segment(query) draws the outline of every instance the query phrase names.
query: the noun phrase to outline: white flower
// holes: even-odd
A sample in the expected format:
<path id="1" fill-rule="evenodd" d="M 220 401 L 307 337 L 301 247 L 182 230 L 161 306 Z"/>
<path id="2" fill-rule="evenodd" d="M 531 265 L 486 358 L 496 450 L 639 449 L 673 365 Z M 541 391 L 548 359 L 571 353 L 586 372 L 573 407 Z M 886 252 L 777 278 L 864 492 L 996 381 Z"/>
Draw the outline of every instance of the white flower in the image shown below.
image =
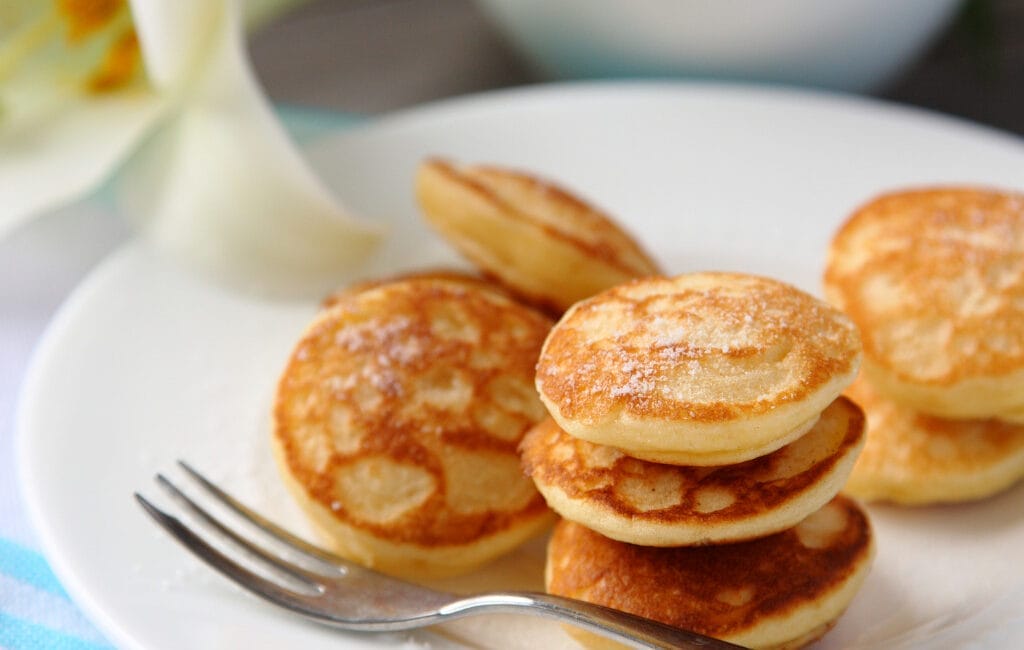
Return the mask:
<path id="1" fill-rule="evenodd" d="M 292 145 L 263 96 L 245 55 L 242 11 L 235 0 L 57 0 L 1 0 L 0 5 L 0 235 L 32 216 L 80 199 L 105 180 L 130 155 L 116 183 L 122 212 L 164 248 L 229 282 L 271 291 L 313 293 L 329 288 L 339 275 L 365 257 L 380 236 L 378 230 L 349 216 L 316 177 Z M 260 0 L 250 5 L 264 15 L 283 3 Z"/>

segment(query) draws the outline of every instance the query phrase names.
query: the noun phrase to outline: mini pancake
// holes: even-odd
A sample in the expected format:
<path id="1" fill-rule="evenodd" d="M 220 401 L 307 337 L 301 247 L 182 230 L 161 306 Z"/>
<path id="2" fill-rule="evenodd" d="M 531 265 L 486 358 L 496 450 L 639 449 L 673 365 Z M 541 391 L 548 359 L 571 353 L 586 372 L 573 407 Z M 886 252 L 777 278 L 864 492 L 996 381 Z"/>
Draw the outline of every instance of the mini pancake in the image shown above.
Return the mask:
<path id="1" fill-rule="evenodd" d="M 627 283 L 576 304 L 565 314 L 546 339 L 537 367 L 537 388 L 551 415 L 568 434 L 595 443 L 616 447 L 637 458 L 678 465 L 721 465 L 737 463 L 770 453 L 808 432 L 820 414 L 855 377 L 860 361 L 860 341 L 855 327 L 844 314 L 794 287 L 768 278 L 730 273 L 697 273 L 671 278 L 647 278 Z"/>
<path id="2" fill-rule="evenodd" d="M 843 487 L 863 443 L 864 416 L 857 405 L 842 396 L 824 411 L 814 427 L 804 436 L 767 456 L 724 467 L 687 467 L 658 464 L 631 458 L 611 447 L 601 446 L 568 436 L 550 417 L 528 431 L 520 446 L 524 466 L 551 508 L 561 515 L 616 540 L 647 546 L 699 545 L 740 541 L 768 535 L 791 527 L 829 502 Z"/>
<path id="3" fill-rule="evenodd" d="M 868 518 L 853 501 L 840 496 L 794 527 L 771 536 L 741 543 L 699 547 L 661 548 L 632 545 L 607 538 L 567 519 L 557 524 L 548 548 L 546 583 L 548 592 L 621 610 L 752 648 L 796 648 L 811 642 L 829 630 L 854 597 L 869 571 L 875 547 Z M 622 647 L 575 628 L 566 628 L 588 647 Z"/>
<path id="4" fill-rule="evenodd" d="M 503 287 L 475 273 L 459 269 L 450 268 L 433 268 L 409 272 L 387 277 L 362 280 L 343 287 L 331 293 L 321 303 L 321 309 L 327 309 L 338 303 L 344 296 L 403 280 L 423 279 L 428 280 L 445 280 L 460 283 L 466 283 L 499 292 L 508 295 Z"/>
<path id="5" fill-rule="evenodd" d="M 995 420 L 949 420 L 921 414 L 883 397 L 861 376 L 846 393 L 864 408 L 867 420 L 867 442 L 843 491 L 865 500 L 883 500 L 910 505 L 973 500 L 983 498 L 1004 490 L 1024 477 L 1024 427 Z"/>
<path id="6" fill-rule="evenodd" d="M 532 387 L 534 361 L 551 323 L 546 317 L 494 292 L 465 283 L 425 279 L 401 281 L 343 295 L 334 306 L 319 313 L 293 351 L 277 387 L 272 441 L 284 481 L 326 542 L 340 555 L 385 572 L 418 579 L 464 572 L 516 546 L 552 520 L 542 498 L 521 471 L 516 448 L 527 429 L 546 415 Z"/>
<path id="7" fill-rule="evenodd" d="M 1013 424 L 1024 425 L 1024 408 L 1020 408 L 1012 411 L 1001 413 L 995 416 L 998 419 Z"/>
<path id="8" fill-rule="evenodd" d="M 886 396 L 919 411 L 950 418 L 977 418 L 1024 412 L 1024 195 L 977 188 L 941 188 L 906 191 L 883 195 L 857 210 L 835 235 L 830 247 L 824 280 L 827 298 L 848 313 L 861 330 L 864 341 L 864 370 L 873 385 Z"/>
<path id="9" fill-rule="evenodd" d="M 632 278 L 658 274 L 657 264 L 641 249 L 638 243 L 609 217 L 564 189 L 528 174 L 490 166 L 456 166 L 440 160 L 427 160 L 418 170 L 415 182 L 416 196 L 426 219 L 469 260 L 528 301 L 560 314 L 576 301 Z"/>

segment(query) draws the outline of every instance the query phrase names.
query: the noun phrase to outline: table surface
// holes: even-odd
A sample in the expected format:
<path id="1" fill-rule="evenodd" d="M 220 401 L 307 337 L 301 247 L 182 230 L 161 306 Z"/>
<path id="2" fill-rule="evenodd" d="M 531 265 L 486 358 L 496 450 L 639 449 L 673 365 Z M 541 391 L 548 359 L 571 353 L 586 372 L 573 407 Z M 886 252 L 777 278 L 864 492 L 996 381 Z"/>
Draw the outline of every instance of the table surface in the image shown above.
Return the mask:
<path id="1" fill-rule="evenodd" d="M 498 88 L 538 83 L 544 80 L 531 71 L 469 0 L 324 0 L 305 5 L 263 29 L 251 41 L 252 61 L 272 100 L 280 104 L 376 115 L 433 100 Z M 55 309 L 94 265 L 128 236 L 126 227 L 90 205 L 46 215 L 0 241 L 0 555 L 0 648 L 106 648 L 106 642 L 74 607 L 46 565 L 18 498 L 12 449 L 16 395 L 34 345 Z M 882 98 L 955 115 L 1024 136 L 1024 3 L 1020 0 L 972 0 L 969 14 L 956 21 L 904 75 L 877 93 Z"/>

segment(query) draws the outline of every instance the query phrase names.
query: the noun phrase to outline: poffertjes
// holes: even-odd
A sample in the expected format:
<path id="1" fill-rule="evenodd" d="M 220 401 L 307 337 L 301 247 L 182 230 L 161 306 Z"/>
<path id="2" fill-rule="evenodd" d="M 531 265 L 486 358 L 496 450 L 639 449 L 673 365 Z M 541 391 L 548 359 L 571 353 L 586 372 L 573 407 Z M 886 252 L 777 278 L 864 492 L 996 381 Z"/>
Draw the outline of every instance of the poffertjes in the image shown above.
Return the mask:
<path id="1" fill-rule="evenodd" d="M 274 410 L 273 444 L 284 481 L 328 545 L 340 555 L 384 572 L 418 579 L 464 572 L 515 547 L 550 523 L 552 516 L 530 480 L 522 475 L 516 449 L 525 431 L 546 414 L 532 387 L 536 357 L 552 322 L 543 315 L 473 283 L 431 279 L 409 279 L 340 294 L 332 307 L 321 311 L 296 346 L 279 382 Z"/>
<path id="2" fill-rule="evenodd" d="M 648 546 L 704 545 L 739 541 L 769 535 L 795 525 L 831 500 L 842 488 L 864 442 L 864 417 L 858 406 L 842 396 L 828 407 L 808 433 L 771 454 L 737 464 L 715 467 L 686 467 L 654 463 L 632 458 L 617 449 L 593 444 L 567 435 L 550 417 L 532 428 L 520 444 L 525 469 L 552 508 L 561 515 L 616 540 Z"/>
<path id="3" fill-rule="evenodd" d="M 948 418 L 983 418 L 1004 416 L 1019 421 L 1024 413 L 1024 195 L 981 188 L 951 187 L 902 191 L 881 196 L 858 209 L 835 235 L 829 250 L 824 281 L 826 294 L 831 302 L 849 314 L 861 331 L 864 347 L 864 372 L 874 387 L 886 397 L 921 412 Z"/>
<path id="4" fill-rule="evenodd" d="M 1024 427 L 994 419 L 952 420 L 923 414 L 882 397 L 862 375 L 846 392 L 863 407 L 867 421 L 867 440 L 844 489 L 848 494 L 867 501 L 888 501 L 908 505 L 966 501 L 992 496 L 1024 478 Z"/>
<path id="5" fill-rule="evenodd" d="M 669 464 L 707 466 L 737 463 L 771 453 L 810 431 L 820 414 L 856 376 L 861 358 L 860 338 L 852 322 L 836 309 L 787 284 L 767 278 L 735 273 L 694 273 L 671 278 L 645 278 L 620 285 L 574 305 L 554 327 L 545 342 L 537 365 L 536 388 L 554 420 L 570 435 L 594 443 L 615 447 L 632 457 Z"/>
<path id="6" fill-rule="evenodd" d="M 518 295 L 553 312 L 560 313 L 577 301 L 630 279 L 659 273 L 658 266 L 631 236 L 608 216 L 563 188 L 529 174 L 487 165 L 456 165 L 434 158 L 423 163 L 418 170 L 415 183 L 417 200 L 427 220 L 470 261 Z"/>
<path id="7" fill-rule="evenodd" d="M 747 542 L 703 547 L 659 548 L 633 545 L 606 538 L 576 523 L 563 520 L 556 527 L 548 548 L 546 583 L 548 592 L 610 607 L 753 648 L 776 649 L 801 647 L 823 635 L 844 611 L 868 574 L 875 550 L 871 527 L 861 508 L 841 495 L 794 527 L 774 535 Z M 577 628 L 566 628 L 589 648 L 622 648 L 619 644 Z"/>
<path id="8" fill-rule="evenodd" d="M 507 295 L 504 288 L 482 276 L 468 271 L 452 268 L 433 268 L 397 274 L 381 278 L 365 279 L 345 286 L 329 294 L 321 303 L 321 308 L 327 309 L 340 302 L 344 296 L 403 280 L 445 280 L 457 283 L 465 283 Z"/>

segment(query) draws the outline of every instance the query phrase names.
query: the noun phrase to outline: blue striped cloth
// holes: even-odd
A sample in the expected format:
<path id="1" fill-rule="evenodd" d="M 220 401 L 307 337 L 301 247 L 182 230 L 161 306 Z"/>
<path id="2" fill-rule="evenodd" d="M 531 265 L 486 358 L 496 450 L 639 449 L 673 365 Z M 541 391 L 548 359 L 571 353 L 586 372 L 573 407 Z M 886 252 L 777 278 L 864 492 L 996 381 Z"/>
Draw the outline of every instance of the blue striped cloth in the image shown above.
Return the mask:
<path id="1" fill-rule="evenodd" d="M 67 595 L 50 569 L 44 557 L 37 551 L 9 539 L 0 539 L 0 647 L 12 650 L 47 648 L 66 650 L 91 650 L 110 647 L 104 638 L 81 613 Z"/>
<path id="2" fill-rule="evenodd" d="M 20 502 L 16 478 L 13 425 L 17 390 L 35 342 L 60 296 L 42 297 L 28 308 L 14 283 L 26 270 L 18 267 L 18 260 L 27 257 L 24 248 L 32 237 L 23 237 L 18 241 L 0 243 L 0 291 L 0 376 L 0 650 L 94 650 L 113 647 L 68 597 L 43 555 Z M 312 109 L 281 107 L 279 113 L 293 138 L 301 144 L 331 131 L 353 124 L 358 117 Z"/>

